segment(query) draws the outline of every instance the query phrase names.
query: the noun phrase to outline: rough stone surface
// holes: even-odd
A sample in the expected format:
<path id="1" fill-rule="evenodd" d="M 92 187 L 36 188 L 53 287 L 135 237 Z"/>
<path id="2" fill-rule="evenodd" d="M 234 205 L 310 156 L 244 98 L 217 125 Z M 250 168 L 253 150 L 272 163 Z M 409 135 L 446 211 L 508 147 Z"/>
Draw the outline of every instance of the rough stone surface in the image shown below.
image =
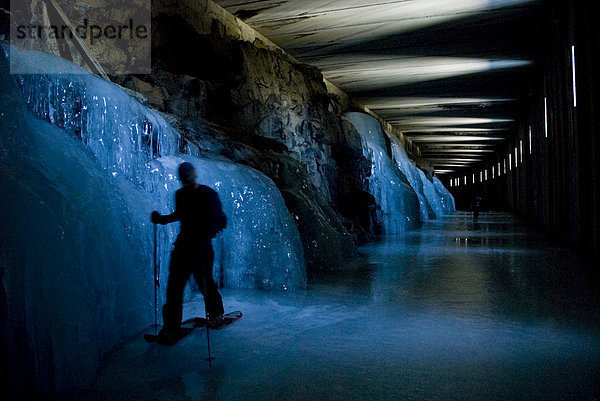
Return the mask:
<path id="1" fill-rule="evenodd" d="M 153 31 L 155 71 L 162 70 L 177 74 L 185 74 L 197 77 L 207 82 L 207 101 L 206 118 L 226 126 L 232 126 L 244 136 L 259 136 L 273 139 L 285 145 L 292 152 L 291 156 L 304 164 L 312 181 L 331 202 L 336 200 L 336 189 L 339 170 L 332 155 L 332 147 L 336 145 L 342 131 L 334 100 L 328 92 L 318 70 L 302 65 L 294 65 L 276 52 L 258 48 L 249 43 L 214 35 L 198 35 L 182 16 L 159 14 L 153 20 Z M 176 45 L 177 39 L 186 37 L 186 44 Z M 195 51 L 190 54 L 190 46 Z"/>
<path id="2" fill-rule="evenodd" d="M 334 156 L 342 173 L 339 178 L 337 189 L 338 193 L 337 204 L 339 209 L 348 222 L 348 227 L 355 237 L 356 242 L 360 244 L 372 240 L 381 233 L 381 208 L 377 205 L 375 197 L 368 190 L 368 178 L 371 173 L 371 161 L 366 159 L 363 155 L 361 137 L 352 124 L 342 119 L 342 138 L 339 142 L 339 146 L 334 149 Z"/>
<path id="3" fill-rule="evenodd" d="M 256 47 L 250 43 L 223 36 L 218 24 L 213 24 L 216 33 L 201 36 L 181 15 L 154 13 L 154 75 L 143 78 L 166 89 L 167 97 L 154 102 L 155 107 L 180 119 L 178 127 L 186 137 L 203 151 L 252 166 L 271 177 L 280 189 L 291 212 L 295 216 L 303 239 L 309 271 L 331 270 L 343 265 L 343 259 L 356 253 L 352 240 L 359 243 L 372 239 L 377 232 L 375 199 L 367 192 L 368 163 L 362 155 L 360 137 L 356 131 L 342 123 L 342 108 L 328 91 L 318 70 L 307 66 L 293 63 L 279 52 Z M 185 105 L 190 96 L 185 91 L 187 80 L 192 77 L 202 82 L 204 90 L 195 105 Z M 207 138 L 191 121 L 201 121 L 205 119 L 219 125 L 219 140 Z M 133 83 L 153 104 L 156 90 Z M 186 37 L 185 43 L 175 39 Z M 188 52 L 192 43 L 195 52 Z"/>
<path id="4" fill-rule="evenodd" d="M 302 239 L 309 277 L 312 272 L 338 270 L 343 268 L 347 259 L 356 256 L 356 248 L 353 239 L 344 226 L 341 218 L 332 205 L 312 183 L 303 165 L 290 156 L 290 151 L 281 143 L 267 138 L 255 137 L 245 138 L 245 143 L 232 140 L 220 127 L 198 120 L 178 120 L 174 125 L 189 141 L 187 150 L 192 153 L 197 153 L 205 157 L 225 158 L 255 168 L 270 177 L 278 187 L 298 227 Z"/>

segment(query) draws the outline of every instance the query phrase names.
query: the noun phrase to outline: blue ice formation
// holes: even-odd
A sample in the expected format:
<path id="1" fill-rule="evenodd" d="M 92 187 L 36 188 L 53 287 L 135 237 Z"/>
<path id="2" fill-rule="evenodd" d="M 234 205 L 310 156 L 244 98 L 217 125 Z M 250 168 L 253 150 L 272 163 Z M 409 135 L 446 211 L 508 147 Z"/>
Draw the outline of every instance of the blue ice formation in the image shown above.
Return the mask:
<path id="1" fill-rule="evenodd" d="M 436 191 L 441 200 L 444 213 L 446 214 L 450 214 L 456 211 L 455 200 L 449 191 L 437 177 L 433 177 L 433 184 Z"/>
<path id="2" fill-rule="evenodd" d="M 84 386 L 94 373 L 101 355 L 120 342 L 153 322 L 153 225 L 148 222 L 151 210 L 167 213 L 173 210 L 174 192 L 179 186 L 176 174 L 177 165 L 185 159 L 196 166 L 200 182 L 210 186 L 218 192 L 228 219 L 228 228 L 215 239 L 215 279 L 230 287 L 276 289 L 297 288 L 304 285 L 306 278 L 302 244 L 296 227 L 277 188 L 269 178 L 251 168 L 225 161 L 204 159 L 179 153 L 179 135 L 159 114 L 143 106 L 116 86 L 88 73 L 64 59 L 43 53 L 18 50 L 2 43 L 4 52 L 0 52 L 0 130 L 0 189 L 3 201 L 0 206 L 0 303 L 8 305 L 9 338 L 17 338 L 8 360 L 22 362 L 23 366 L 14 366 L 14 375 L 31 368 L 41 392 Z M 158 257 L 161 269 L 160 305 L 164 300 L 170 248 L 177 231 L 177 224 L 158 227 Z M 14 65 L 29 66 L 31 74 L 9 75 L 5 54 Z"/>
<path id="3" fill-rule="evenodd" d="M 418 169 L 419 177 L 422 183 L 423 188 L 423 192 L 427 201 L 429 205 L 430 217 L 433 219 L 441 217 L 444 213 L 442 201 L 440 197 L 436 191 L 433 183 L 428 179 L 426 175 L 422 170 Z"/>
<path id="4" fill-rule="evenodd" d="M 391 143 L 392 156 L 398 167 L 405 175 L 418 196 L 421 214 L 421 220 L 425 222 L 429 219 L 435 219 L 445 214 L 449 214 L 455 212 L 454 202 L 454 198 L 437 177 L 433 177 L 433 182 L 429 180 L 424 172 L 420 169 L 416 167 L 413 161 L 411 161 L 400 141 L 394 134 L 387 133 L 389 139 Z"/>
<path id="5" fill-rule="evenodd" d="M 272 181 L 261 173 L 248 167 L 225 161 L 201 158 L 179 153 L 179 135 L 158 113 L 143 106 L 116 86 L 92 75 L 72 70 L 80 68 L 67 61 L 44 53 L 19 51 L 13 48 L 11 62 L 27 63 L 37 74 L 17 75 L 17 81 L 28 107 L 37 118 L 47 121 L 80 139 L 94 155 L 97 162 L 111 177 L 122 179 L 147 198 L 149 202 L 140 202 L 138 208 L 145 207 L 144 213 L 156 209 L 168 214 L 174 207 L 174 193 L 180 186 L 176 173 L 177 164 L 185 160 L 196 166 L 199 182 L 210 186 L 218 192 L 230 225 L 215 245 L 224 247 L 223 255 L 216 262 L 223 264 L 215 268 L 226 276 L 216 278 L 230 287 L 259 288 L 269 289 L 298 287 L 303 285 L 305 274 L 302 248 L 298 232 L 278 190 Z M 177 226 L 171 226 L 170 232 L 159 245 L 167 251 L 175 236 Z M 150 229 L 147 217 L 138 221 Z M 163 265 L 167 265 L 167 259 L 160 259 Z M 130 188 L 124 188 L 123 193 L 130 193 Z"/>
<path id="6" fill-rule="evenodd" d="M 361 136 L 363 154 L 372 164 L 371 174 L 368 178 L 369 191 L 375 198 L 383 213 L 383 226 L 384 234 L 389 235 L 402 234 L 407 230 L 418 227 L 421 221 L 420 216 L 419 198 L 402 171 L 398 167 L 388 156 L 383 132 L 379 123 L 376 119 L 369 115 L 357 112 L 344 113 L 344 118 L 352 124 Z"/>
<path id="7" fill-rule="evenodd" d="M 421 221 L 425 222 L 429 220 L 429 212 L 430 208 L 429 203 L 423 191 L 423 184 L 420 177 L 419 170 L 408 156 L 400 140 L 397 136 L 386 132 L 390 141 L 393 160 L 406 177 L 408 181 L 418 197 Z"/>

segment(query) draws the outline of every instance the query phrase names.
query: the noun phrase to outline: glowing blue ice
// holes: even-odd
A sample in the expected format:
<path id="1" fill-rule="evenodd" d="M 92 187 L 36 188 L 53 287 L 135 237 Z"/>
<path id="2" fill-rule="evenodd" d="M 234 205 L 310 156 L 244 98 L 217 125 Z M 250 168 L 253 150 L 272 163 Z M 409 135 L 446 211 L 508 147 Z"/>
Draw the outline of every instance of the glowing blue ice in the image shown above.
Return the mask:
<path id="1" fill-rule="evenodd" d="M 219 193 L 229 224 L 227 229 L 215 239 L 215 279 L 232 288 L 289 289 L 303 287 L 306 277 L 302 244 L 296 227 L 277 188 L 269 178 L 251 168 L 224 161 L 202 159 L 178 153 L 180 136 L 159 114 L 141 105 L 118 87 L 90 74 L 71 74 L 76 67 L 63 59 L 42 53 L 19 51 L 2 44 L 3 49 L 16 62 L 32 66 L 40 74 L 9 76 L 4 54 L 0 54 L 0 108 L 0 187 L 3 201 L 0 207 L 0 248 L 2 255 L 3 288 L 0 297 L 6 295 L 10 318 L 22 323 L 24 334 L 17 340 L 24 349 L 32 349 L 31 360 L 22 360 L 23 365 L 37 373 L 36 382 L 41 390 L 52 388 L 62 390 L 85 384 L 93 375 L 101 355 L 123 339 L 136 333 L 153 322 L 152 226 L 148 219 L 152 209 L 167 213 L 172 210 L 175 191 L 179 186 L 176 176 L 177 164 L 186 159 L 197 167 L 200 182 L 212 187 Z M 159 228 L 158 254 L 161 267 L 160 305 L 164 300 L 170 248 L 177 231 L 177 224 Z M 21 92 L 14 87 L 15 78 Z"/>
<path id="2" fill-rule="evenodd" d="M 179 186 L 175 167 L 184 157 L 198 168 L 199 182 L 214 188 L 220 195 L 225 212 L 229 216 L 230 226 L 216 242 L 217 248 L 224 247 L 226 255 L 219 258 L 217 268 L 225 277 L 218 277 L 231 287 L 262 288 L 291 288 L 303 286 L 305 274 L 302 247 L 297 230 L 274 183 L 261 173 L 247 167 L 224 161 L 202 159 L 179 154 L 179 134 L 156 112 L 140 104 L 117 86 L 89 74 L 73 74 L 74 64 L 45 53 L 20 51 L 12 48 L 12 62 L 25 63 L 33 67 L 32 74 L 16 76 L 28 107 L 36 117 L 45 120 L 79 138 L 91 150 L 100 166 L 114 178 L 122 177 L 148 196 L 147 213 L 156 208 L 166 213 L 171 212 L 164 206 L 173 204 L 174 192 Z M 161 249 L 169 250 L 169 240 L 173 242 L 176 229 L 173 225 L 160 244 Z M 161 254 L 161 264 L 167 266 L 168 253 Z M 131 192 L 126 187 L 124 193 Z"/>
<path id="3" fill-rule="evenodd" d="M 371 174 L 368 178 L 369 191 L 375 198 L 383 213 L 384 234 L 402 234 L 408 229 L 418 227 L 420 223 L 419 199 L 405 176 L 387 154 L 384 134 L 378 121 L 374 118 L 364 113 L 351 112 L 345 114 L 344 118 L 352 123 L 361 136 L 363 147 L 363 154 L 372 164 Z"/>
<path id="4" fill-rule="evenodd" d="M 435 176 L 433 183 L 428 179 L 423 171 L 416 167 L 407 154 L 399 139 L 395 135 L 387 133 L 391 143 L 392 156 L 398 167 L 405 175 L 418 196 L 422 221 L 426 221 L 431 218 L 434 219 L 442 215 L 454 212 L 454 200 L 452 196 L 439 180 Z"/>
<path id="5" fill-rule="evenodd" d="M 426 222 L 429 218 L 429 204 L 423 192 L 423 185 L 419 174 L 419 170 L 409 158 L 400 140 L 395 135 L 387 133 L 391 143 L 392 156 L 394 161 L 405 176 L 418 197 L 421 221 Z"/>
<path id="6" fill-rule="evenodd" d="M 434 186 L 432 182 L 428 179 L 426 175 L 422 170 L 418 169 L 419 177 L 421 181 L 423 189 L 423 192 L 428 203 L 429 204 L 430 218 L 437 218 L 443 215 L 444 213 L 442 202 L 440 197 L 436 191 Z"/>
<path id="7" fill-rule="evenodd" d="M 456 211 L 455 203 L 455 199 L 448 190 L 443 184 L 437 177 L 433 177 L 433 183 L 436 191 L 441 200 L 444 213 L 446 214 L 450 214 Z"/>

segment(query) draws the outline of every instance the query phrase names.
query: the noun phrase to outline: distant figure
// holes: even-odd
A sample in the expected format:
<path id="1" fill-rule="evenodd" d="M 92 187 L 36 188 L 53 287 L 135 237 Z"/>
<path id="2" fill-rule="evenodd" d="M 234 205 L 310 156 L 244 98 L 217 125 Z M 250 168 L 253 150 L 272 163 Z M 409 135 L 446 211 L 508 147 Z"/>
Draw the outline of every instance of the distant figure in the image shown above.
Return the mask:
<path id="1" fill-rule="evenodd" d="M 212 275 L 214 255 L 211 239 L 226 226 L 226 220 L 217 192 L 206 186 L 196 183 L 196 171 L 191 163 L 185 162 L 179 166 L 179 177 L 183 185 L 175 194 L 175 212 L 169 215 L 161 215 L 156 211 L 152 212 L 151 219 L 152 223 L 164 225 L 176 221 L 181 221 L 180 231 L 171 254 L 166 303 L 162 309 L 164 325 L 158 336 L 167 339 L 174 338 L 179 334 L 182 318 L 182 308 L 184 288 L 190 276 L 193 275 L 204 297 L 208 319 L 214 323 L 220 320 L 224 312 L 222 299 Z"/>
<path id="2" fill-rule="evenodd" d="M 472 204 L 473 216 L 473 222 L 478 222 L 479 215 L 481 204 L 481 196 L 478 194 L 476 194 Z"/>

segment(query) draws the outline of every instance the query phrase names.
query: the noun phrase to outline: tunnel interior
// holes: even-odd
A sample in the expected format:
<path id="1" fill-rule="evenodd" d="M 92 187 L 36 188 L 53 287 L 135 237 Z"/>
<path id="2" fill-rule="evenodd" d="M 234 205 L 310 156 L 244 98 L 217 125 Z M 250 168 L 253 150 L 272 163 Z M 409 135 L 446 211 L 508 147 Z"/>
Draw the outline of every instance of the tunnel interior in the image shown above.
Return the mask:
<path id="1" fill-rule="evenodd" d="M 359 2 L 333 1 L 326 4 L 259 1 L 223 1 L 218 3 L 301 60 L 320 68 L 324 76 L 400 131 L 415 147 L 415 155 L 423 157 L 451 190 L 460 209 L 469 209 L 476 194 L 481 194 L 485 209 L 514 211 L 533 221 L 561 240 L 594 252 L 598 240 L 596 211 L 597 191 L 588 185 L 598 173 L 589 152 L 597 152 L 597 141 L 588 134 L 595 130 L 588 125 L 594 109 L 594 100 L 581 102 L 593 89 L 582 95 L 582 88 L 594 88 L 589 80 L 594 57 L 588 50 L 598 46 L 584 12 L 569 2 L 535 1 L 480 1 L 467 5 L 424 1 L 416 2 Z"/>
<path id="2" fill-rule="evenodd" d="M 593 399 L 599 396 L 597 43 L 593 14 L 577 0 L 0 0 L 0 384 L 10 399 Z M 198 182 L 215 192 L 227 223 L 210 240 L 212 277 L 224 299 L 225 311 L 242 310 L 245 318 L 223 330 L 196 330 L 173 347 L 145 343 L 143 334 L 158 334 L 178 249 L 205 256 L 206 246 L 186 245 L 180 230 L 185 224 L 176 199 L 183 185 L 177 167 L 191 162 Z M 206 315 L 200 279 L 185 287 L 183 318 Z M 178 217 L 183 222 L 161 226 L 150 220 L 151 212 Z M 206 367 L 199 356 L 212 339 L 216 361 Z"/>

